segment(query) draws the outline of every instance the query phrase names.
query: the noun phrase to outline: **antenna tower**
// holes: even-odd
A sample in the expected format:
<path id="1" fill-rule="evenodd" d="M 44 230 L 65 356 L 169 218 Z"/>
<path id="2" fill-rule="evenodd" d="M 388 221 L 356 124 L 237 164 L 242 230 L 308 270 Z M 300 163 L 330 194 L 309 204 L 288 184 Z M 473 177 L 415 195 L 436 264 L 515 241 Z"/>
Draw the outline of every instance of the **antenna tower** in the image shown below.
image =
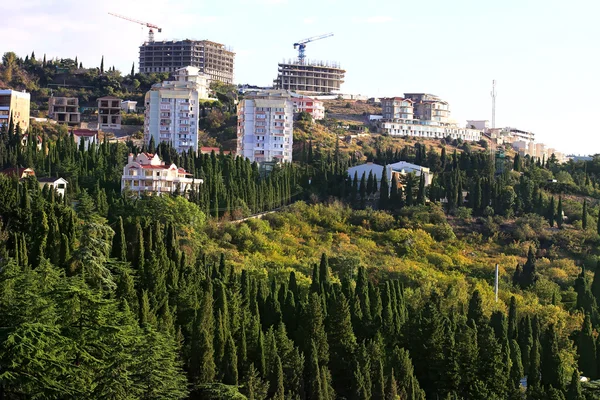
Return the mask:
<path id="1" fill-rule="evenodd" d="M 496 99 L 496 82 L 497 81 L 493 80 L 492 87 L 491 95 L 492 99 L 492 129 L 495 129 L 495 119 Z"/>

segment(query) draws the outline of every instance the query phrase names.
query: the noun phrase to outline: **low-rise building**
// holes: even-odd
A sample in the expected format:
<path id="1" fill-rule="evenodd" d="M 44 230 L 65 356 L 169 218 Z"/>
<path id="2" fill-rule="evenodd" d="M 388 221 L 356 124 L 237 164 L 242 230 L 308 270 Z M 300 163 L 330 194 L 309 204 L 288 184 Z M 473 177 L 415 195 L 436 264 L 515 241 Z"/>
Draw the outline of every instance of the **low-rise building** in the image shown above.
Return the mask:
<path id="1" fill-rule="evenodd" d="M 97 99 L 98 107 L 98 129 L 102 130 L 105 129 L 110 129 L 121 130 L 121 99 L 113 96 L 106 96 Z"/>
<path id="2" fill-rule="evenodd" d="M 136 156 L 129 154 L 128 158 L 128 162 L 123 169 L 121 188 L 122 192 L 127 189 L 138 195 L 144 194 L 155 195 L 169 194 L 176 192 L 186 194 L 192 191 L 198 192 L 203 181 L 202 179 L 194 179 L 191 173 L 186 172 L 183 168 L 178 168 L 175 164 L 167 165 L 163 162 L 157 154 L 141 153 Z"/>
<path id="3" fill-rule="evenodd" d="M 94 130 L 84 129 L 72 129 L 71 132 L 73 136 L 75 142 L 77 146 L 80 146 L 81 142 L 83 142 L 84 149 L 87 151 L 91 144 L 98 144 L 98 131 Z"/>
<path id="4" fill-rule="evenodd" d="M 18 178 L 19 179 L 24 179 L 28 177 L 35 177 L 35 171 L 31 168 L 18 168 L 15 167 L 11 168 L 7 168 L 1 171 L 0 170 L 0 174 L 2 174 L 6 176 L 14 176 Z"/>
<path id="5" fill-rule="evenodd" d="M 201 154 L 210 154 L 214 152 L 215 154 L 219 154 L 221 153 L 221 149 L 218 147 L 201 147 L 199 151 L 200 151 Z M 224 155 L 228 155 L 231 154 L 231 151 L 222 151 L 223 156 Z"/>
<path id="6" fill-rule="evenodd" d="M 64 197 L 65 196 L 68 183 L 64 178 L 50 177 L 38 178 L 39 187 L 43 189 L 46 185 L 55 190 L 59 194 Z"/>
<path id="7" fill-rule="evenodd" d="M 49 102 L 48 116 L 61 124 L 66 124 L 70 126 L 79 125 L 80 121 L 79 102 L 77 98 L 59 97 L 53 97 L 55 96 L 49 98 Z"/>
<path id="8" fill-rule="evenodd" d="M 467 120 L 467 127 L 474 129 L 480 130 L 486 132 L 490 129 L 489 122 L 488 120 Z"/>
<path id="9" fill-rule="evenodd" d="M 125 100 L 121 102 L 121 110 L 127 113 L 132 113 L 136 112 L 137 101 L 127 100 Z"/>
<path id="10" fill-rule="evenodd" d="M 397 180 L 400 184 L 408 174 L 413 174 L 417 177 L 424 176 L 425 182 L 425 186 L 431 185 L 433 179 L 433 175 L 429 168 L 410 163 L 403 161 L 386 165 L 386 174 L 388 179 L 388 183 L 391 183 L 393 176 L 396 175 Z M 356 174 L 358 180 L 361 180 L 363 173 L 366 179 L 370 173 L 377 180 L 379 188 L 382 178 L 384 166 L 370 162 L 352 167 L 350 167 L 347 172 L 349 177 L 353 179 Z"/>
<path id="11" fill-rule="evenodd" d="M 378 122 L 379 130 L 392 136 L 410 136 L 426 138 L 434 138 L 441 139 L 449 136 L 453 139 L 460 139 L 464 141 L 480 141 L 482 132 L 478 130 L 474 129 L 459 127 L 455 125 L 421 124 L 419 120 L 402 120 L 390 121 L 382 120 Z"/>
<path id="12" fill-rule="evenodd" d="M 291 98 L 294 108 L 294 114 L 298 114 L 304 112 L 310 114 L 314 121 L 321 120 L 325 118 L 325 111 L 324 104 L 322 101 L 306 96 L 293 93 Z"/>
<path id="13" fill-rule="evenodd" d="M 18 125 L 22 132 L 26 132 L 29 128 L 30 108 L 30 94 L 9 89 L 5 90 L 0 90 L 0 127 L 5 124 L 8 124 L 11 119 L 16 127 Z"/>

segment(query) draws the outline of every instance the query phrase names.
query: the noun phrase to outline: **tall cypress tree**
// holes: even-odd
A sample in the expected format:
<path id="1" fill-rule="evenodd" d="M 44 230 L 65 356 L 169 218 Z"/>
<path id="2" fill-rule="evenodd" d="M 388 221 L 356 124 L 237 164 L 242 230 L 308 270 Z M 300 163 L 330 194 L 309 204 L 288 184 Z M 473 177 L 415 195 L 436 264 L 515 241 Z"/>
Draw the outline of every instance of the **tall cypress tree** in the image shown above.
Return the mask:
<path id="1" fill-rule="evenodd" d="M 582 229 L 585 230 L 587 229 L 587 221 L 588 217 L 587 206 L 587 199 L 584 199 L 582 211 Z"/>
<path id="2" fill-rule="evenodd" d="M 563 211 L 562 200 L 562 196 L 559 197 L 559 198 L 557 214 L 556 222 L 559 229 L 562 229 L 563 225 Z"/>
<path id="3" fill-rule="evenodd" d="M 381 183 L 380 188 L 380 192 L 379 203 L 378 207 L 380 210 L 384 210 L 388 208 L 389 200 L 389 186 L 387 172 L 387 166 L 384 165 L 383 167 Z"/>
<path id="4" fill-rule="evenodd" d="M 579 354 L 578 365 L 579 369 L 584 376 L 594 378 L 597 376 L 596 346 L 592 332 L 591 320 L 589 314 L 586 314 L 579 336 L 577 350 L 578 356 Z"/>

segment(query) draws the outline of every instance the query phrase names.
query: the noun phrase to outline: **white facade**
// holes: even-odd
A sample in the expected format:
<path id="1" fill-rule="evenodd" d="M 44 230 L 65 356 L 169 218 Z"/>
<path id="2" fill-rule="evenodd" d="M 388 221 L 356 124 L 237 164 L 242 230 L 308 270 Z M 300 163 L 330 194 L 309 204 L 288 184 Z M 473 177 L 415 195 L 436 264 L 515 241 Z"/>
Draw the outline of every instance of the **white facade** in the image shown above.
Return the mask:
<path id="1" fill-rule="evenodd" d="M 198 151 L 198 131 L 199 101 L 209 99 L 209 76 L 201 73 L 197 67 L 186 67 L 175 71 L 176 81 L 167 81 L 160 84 L 153 85 L 152 89 L 145 96 L 145 107 L 144 138 L 147 144 L 152 137 L 156 146 L 161 142 L 168 142 L 179 152 L 184 152 L 189 150 Z"/>
<path id="2" fill-rule="evenodd" d="M 136 111 L 137 101 L 125 100 L 121 102 L 121 110 L 122 110 L 128 113 Z"/>
<path id="3" fill-rule="evenodd" d="M 461 139 L 464 141 L 479 141 L 481 138 L 481 131 L 475 129 L 463 128 L 454 125 L 432 125 L 434 124 L 425 125 L 419 124 L 420 120 L 396 120 L 392 121 L 384 121 L 380 122 L 379 127 L 381 131 L 392 136 L 411 136 L 427 138 L 445 138 L 449 136 L 453 139 Z"/>
<path id="4" fill-rule="evenodd" d="M 294 106 L 289 94 L 285 91 L 267 91 L 255 94 L 242 100 L 238 106 L 237 154 L 256 162 L 292 162 L 293 128 L 293 120 Z"/>
<path id="5" fill-rule="evenodd" d="M 79 148 L 81 142 L 83 142 L 84 150 L 88 150 L 91 144 L 98 144 L 98 131 L 85 129 L 74 129 L 70 132 L 72 132 L 75 143 Z"/>
<path id="6" fill-rule="evenodd" d="M 121 189 L 122 192 L 127 188 L 138 195 L 143 193 L 148 194 L 160 195 L 165 193 L 169 194 L 178 191 L 181 193 L 187 193 L 191 191 L 198 191 L 204 180 L 191 178 L 191 174 L 187 172 L 182 168 L 178 168 L 175 164 L 167 165 L 155 154 L 141 153 L 134 158 L 133 154 L 129 154 L 128 161 L 123 170 Z"/>
<path id="7" fill-rule="evenodd" d="M 65 179 L 61 178 L 38 178 L 39 187 L 43 189 L 47 185 L 54 190 L 64 198 L 68 183 Z"/>
<path id="8" fill-rule="evenodd" d="M 475 129 L 481 130 L 486 132 L 490 128 L 488 120 L 467 120 L 467 127 L 471 128 L 472 127 Z"/>
<path id="9" fill-rule="evenodd" d="M 296 95 L 292 94 L 292 100 L 294 107 L 294 113 L 306 112 L 312 116 L 313 120 L 321 120 L 325 118 L 325 111 L 324 104 L 322 101 L 306 96 L 300 95 Z"/>

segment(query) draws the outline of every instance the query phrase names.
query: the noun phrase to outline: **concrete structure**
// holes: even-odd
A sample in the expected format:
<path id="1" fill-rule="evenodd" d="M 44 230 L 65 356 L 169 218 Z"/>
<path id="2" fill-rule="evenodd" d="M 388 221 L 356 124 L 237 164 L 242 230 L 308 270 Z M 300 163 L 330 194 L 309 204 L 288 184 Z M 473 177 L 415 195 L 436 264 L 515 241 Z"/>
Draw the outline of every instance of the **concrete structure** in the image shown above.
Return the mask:
<path id="1" fill-rule="evenodd" d="M 238 155 L 259 163 L 270 162 L 292 162 L 293 128 L 293 115 L 294 107 L 289 92 L 275 90 L 256 93 L 243 99 L 238 106 L 237 151 Z"/>
<path id="2" fill-rule="evenodd" d="M 199 150 L 200 154 L 210 154 L 214 152 L 217 155 L 221 154 L 221 149 L 218 147 L 201 147 Z M 222 151 L 222 154 L 225 155 L 229 155 L 233 152 L 229 151 Z"/>
<path id="3" fill-rule="evenodd" d="M 382 119 L 376 122 L 379 131 L 394 136 L 412 136 L 428 138 L 445 138 L 449 136 L 453 139 L 461 139 L 467 141 L 477 141 L 481 139 L 481 130 L 461 127 L 450 119 L 450 112 L 448 103 L 431 94 L 419 93 L 405 93 L 403 97 L 381 98 L 382 110 Z"/>
<path id="4" fill-rule="evenodd" d="M 287 62 L 279 63 L 278 70 L 278 76 L 274 81 L 274 88 L 288 90 L 295 92 L 318 94 L 325 94 L 339 91 L 342 83 L 344 83 L 344 76 L 346 71 L 340 68 L 338 64 L 319 61 L 308 61 L 304 64 L 300 64 L 297 60 L 288 60 Z"/>
<path id="5" fill-rule="evenodd" d="M 29 134 L 25 134 L 22 136 L 21 143 L 23 147 L 26 147 L 28 145 L 29 141 Z M 42 148 L 42 138 L 38 135 L 36 135 L 36 144 L 37 150 L 41 150 Z"/>
<path id="6" fill-rule="evenodd" d="M 26 132 L 29 128 L 30 110 L 30 94 L 9 89 L 5 90 L 0 90 L 0 127 L 5 124 L 8 124 L 12 117 L 15 127 L 18 124 L 22 132 Z"/>
<path id="7" fill-rule="evenodd" d="M 38 178 L 39 187 L 43 189 L 47 184 L 51 188 L 55 190 L 58 194 L 64 197 L 65 195 L 68 183 L 64 178 L 48 177 L 43 178 Z"/>
<path id="8" fill-rule="evenodd" d="M 121 110 L 127 113 L 131 113 L 136 111 L 137 101 L 125 100 L 121 102 Z"/>
<path id="9" fill-rule="evenodd" d="M 113 96 L 106 96 L 97 99 L 98 107 L 98 129 L 102 130 L 105 129 L 112 129 L 121 130 L 121 99 Z"/>
<path id="10" fill-rule="evenodd" d="M 490 125 L 488 120 L 467 120 L 467 127 L 470 128 L 480 130 L 486 132 L 490 129 Z"/>
<path id="11" fill-rule="evenodd" d="M 140 73 L 174 72 L 188 66 L 196 67 L 203 73 L 209 75 L 211 80 L 220 81 L 229 84 L 233 84 L 234 76 L 234 63 L 235 53 L 224 45 L 206 40 L 199 41 L 187 40 L 174 41 L 146 42 L 140 46 L 139 61 L 139 67 Z"/>
<path id="12" fill-rule="evenodd" d="M 522 140 L 531 142 L 535 141 L 535 133 L 529 131 L 521 130 L 516 128 L 508 127 L 507 127 L 502 130 L 504 135 L 507 136 L 512 139 L 512 141 Z"/>
<path id="13" fill-rule="evenodd" d="M 48 116 L 59 123 L 71 126 L 78 125 L 80 121 L 79 102 L 77 98 L 57 97 L 49 97 L 49 107 Z"/>
<path id="14" fill-rule="evenodd" d="M 139 196 L 142 194 L 157 195 L 168 194 L 176 192 L 186 194 L 192 191 L 199 191 L 201 185 L 204 180 L 192 178 L 190 173 L 186 172 L 183 168 L 178 168 L 175 164 L 167 165 L 162 161 L 158 155 L 146 153 L 141 153 L 136 156 L 129 154 L 128 158 L 128 162 L 123 169 L 121 192 L 127 188 Z"/>
<path id="15" fill-rule="evenodd" d="M 89 149 L 90 145 L 98 143 L 98 131 L 86 129 L 72 129 L 71 132 L 74 138 L 75 143 L 79 147 L 83 140 L 83 146 L 86 151 Z"/>
<path id="16" fill-rule="evenodd" d="M 200 111 L 199 101 L 209 99 L 208 76 L 199 72 L 197 67 L 186 67 L 175 71 L 175 81 L 168 81 L 153 85 L 145 97 L 144 141 L 149 144 L 151 137 L 157 145 L 161 142 L 168 142 L 179 152 L 191 150 L 197 153 L 198 147 L 198 120 Z"/>
<path id="17" fill-rule="evenodd" d="M 392 164 L 386 165 L 386 172 L 389 184 L 395 174 L 400 186 L 406 175 L 412 174 L 420 178 L 421 174 L 424 174 L 425 186 L 431 185 L 433 176 L 429 168 L 410 163 L 402 161 Z M 349 168 L 347 172 L 350 178 L 353 179 L 356 172 L 359 182 L 364 172 L 365 178 L 367 178 L 370 172 L 376 178 L 379 186 L 381 182 L 384 166 L 370 162 L 355 166 Z"/>
<path id="18" fill-rule="evenodd" d="M 324 103 L 321 101 L 307 96 L 291 93 L 291 98 L 294 108 L 294 113 L 297 114 L 301 112 L 306 112 L 312 116 L 313 120 L 321 120 L 325 118 L 325 112 Z"/>

